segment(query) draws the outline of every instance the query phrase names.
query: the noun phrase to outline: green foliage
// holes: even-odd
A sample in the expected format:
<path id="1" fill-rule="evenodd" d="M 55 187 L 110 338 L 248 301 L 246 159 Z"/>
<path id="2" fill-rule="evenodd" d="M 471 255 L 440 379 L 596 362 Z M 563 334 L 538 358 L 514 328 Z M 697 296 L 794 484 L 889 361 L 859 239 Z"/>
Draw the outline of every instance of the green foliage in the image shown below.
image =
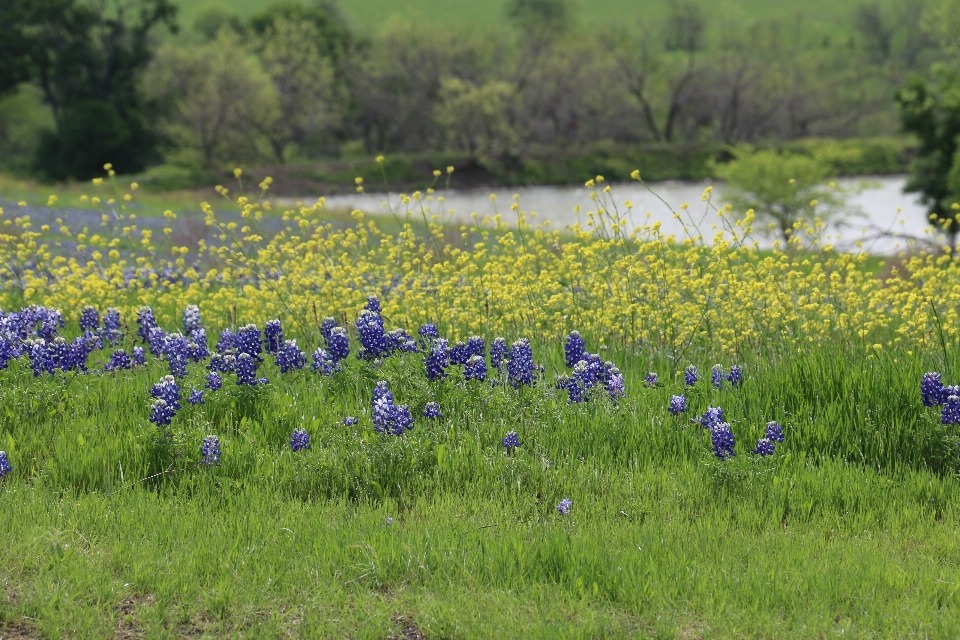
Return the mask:
<path id="1" fill-rule="evenodd" d="M 506 9 L 506 13 L 509 19 L 519 27 L 529 32 L 536 31 L 559 33 L 571 28 L 574 17 L 568 0 L 509 0 Z"/>
<path id="2" fill-rule="evenodd" d="M 441 82 L 439 102 L 435 117 L 438 125 L 444 129 L 448 140 L 452 142 L 454 148 L 466 151 L 475 157 L 491 156 L 495 158 L 516 150 L 520 138 L 514 126 L 512 114 L 516 91 L 511 84 L 501 81 L 492 81 L 480 86 L 454 78 L 446 78 Z"/>
<path id="3" fill-rule="evenodd" d="M 767 150 L 757 151 L 744 147 L 734 151 L 735 159 L 728 163 L 715 165 L 717 176 L 729 182 L 733 205 L 740 209 L 754 209 L 758 219 L 767 220 L 786 243 L 803 222 L 812 223 L 815 217 L 826 221 L 842 213 L 844 202 L 843 194 L 833 186 L 824 183 L 837 174 L 828 153 L 812 156 Z"/>

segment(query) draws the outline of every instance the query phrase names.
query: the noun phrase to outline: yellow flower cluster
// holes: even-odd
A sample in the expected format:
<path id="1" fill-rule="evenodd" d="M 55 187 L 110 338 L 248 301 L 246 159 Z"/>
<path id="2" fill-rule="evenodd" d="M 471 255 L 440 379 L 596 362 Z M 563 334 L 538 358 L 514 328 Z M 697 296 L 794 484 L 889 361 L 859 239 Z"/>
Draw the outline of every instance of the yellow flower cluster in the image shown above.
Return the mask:
<path id="1" fill-rule="evenodd" d="M 214 326 L 279 318 L 292 332 L 312 337 L 324 315 L 348 321 L 356 316 L 370 294 L 379 295 L 389 325 L 413 328 L 434 321 L 447 336 L 560 334 L 575 328 L 604 342 L 680 351 L 703 343 L 731 352 L 750 348 L 768 338 L 801 348 L 842 335 L 873 351 L 876 345 L 939 344 L 941 336 L 955 340 L 960 332 L 956 308 L 960 297 L 960 263 L 947 255 L 913 254 L 884 281 L 864 269 L 868 256 L 837 253 L 830 246 L 802 248 L 799 232 L 817 233 L 820 227 L 798 230 L 798 241 L 782 249 L 760 250 L 751 238 L 752 211 L 738 221 L 727 206 L 717 211 L 718 234 L 707 243 L 693 227 L 683 239 L 663 235 L 659 223 L 630 229 L 606 190 L 596 191 L 588 226 L 557 231 L 544 224 L 534 228 L 518 205 L 510 207 L 518 222 L 509 227 L 499 215 L 482 220 L 474 214 L 472 227 L 442 224 L 419 193 L 401 199 L 407 209 L 395 212 L 399 230 L 393 234 L 354 211 L 355 224 L 343 226 L 321 221 L 326 209 L 323 200 L 276 214 L 268 201 L 243 196 L 228 201 L 233 211 L 217 213 L 207 202 L 201 206 L 209 232 L 206 237 L 160 251 L 150 232 L 120 215 L 112 233 L 75 232 L 62 224 L 34 231 L 27 216 L 5 221 L 0 238 L 0 275 L 8 284 L 0 293 L 0 308 L 34 303 L 57 307 L 71 318 L 86 304 L 119 308 L 129 320 L 141 305 L 151 305 L 161 322 L 174 326 L 184 306 L 195 303 Z M 283 225 L 280 232 L 266 233 L 259 228 L 268 220 Z M 599 190 L 600 176 L 587 185 Z M 166 212 L 168 226 L 177 217 Z"/>

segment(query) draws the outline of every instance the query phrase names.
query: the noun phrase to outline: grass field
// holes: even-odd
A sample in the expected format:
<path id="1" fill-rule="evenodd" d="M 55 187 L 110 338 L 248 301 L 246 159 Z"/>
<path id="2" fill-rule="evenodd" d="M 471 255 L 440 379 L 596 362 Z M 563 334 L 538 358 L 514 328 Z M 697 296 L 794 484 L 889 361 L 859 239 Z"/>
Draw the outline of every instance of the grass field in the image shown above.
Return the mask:
<path id="1" fill-rule="evenodd" d="M 706 243 L 693 225 L 687 242 L 658 236 L 655 229 L 625 230 L 600 183 L 593 228 L 557 233 L 532 228 L 479 220 L 473 231 L 432 222 L 425 193 L 411 199 L 390 231 L 359 217 L 349 227 L 317 206 L 272 212 L 253 194 L 232 193 L 202 208 L 209 233 L 164 244 L 125 231 L 127 210 L 100 229 L 42 229 L 9 210 L 0 248 L 0 307 L 9 312 L 34 303 L 61 309 L 64 321 L 39 308 L 0 317 L 0 443 L 13 470 L 0 466 L 0 637 L 354 637 L 358 638 L 617 637 L 683 638 L 953 637 L 960 628 L 957 525 L 960 520 L 960 403 L 940 386 L 925 407 L 919 385 L 925 371 L 940 371 L 946 384 L 958 381 L 960 262 L 943 256 L 904 256 L 880 278 L 867 255 L 840 255 L 816 244 L 769 253 L 751 248 L 751 216 L 717 216 L 725 236 Z M 428 321 L 454 343 L 480 334 L 490 355 L 486 381 L 466 379 L 467 366 L 449 364 L 445 376 L 427 376 L 451 350 L 417 332 Z M 254 336 L 274 317 L 296 342 L 254 367 L 268 382 L 247 385 Z M 326 315 L 347 330 L 350 356 L 333 365 L 335 349 L 320 320 Z M 418 344 L 418 352 L 391 350 L 382 331 L 402 327 Z M 782 424 L 784 439 L 770 456 L 755 453 L 772 420 Z M 708 407 L 720 407 L 736 441 L 730 450 L 724 425 L 700 426 Z M 577 363 L 574 328 L 605 367 Z M 159 326 L 144 343 L 137 309 L 150 304 Z M 144 365 L 116 367 L 116 347 L 133 356 L 135 347 L 148 348 Z M 742 383 L 711 377 L 713 364 L 742 367 Z M 167 373 L 176 374 L 178 408 L 165 424 L 162 414 L 172 405 Z M 499 374 L 492 345 L 506 337 L 507 361 Z M 291 437 L 302 428 L 310 437 L 310 449 L 292 450 Z M 110 306 L 120 313 L 117 334 L 100 322 Z M 219 438 L 219 459 L 200 449 L 210 434 Z M 200 326 L 221 360 L 200 353 Z M 397 405 L 408 405 L 414 428 L 404 430 Z M 441 418 L 422 416 L 428 402 L 439 402 Z M 672 397 L 683 394 L 687 410 L 670 412 Z M 696 364 L 702 377 L 688 385 L 686 366 Z M 221 369 L 222 386 L 209 385 L 210 369 Z M 243 336 L 217 344 L 224 328 Z M 379 380 L 388 383 L 392 401 L 376 391 Z M 505 447 L 507 433 L 516 431 L 519 447 Z M 202 405 L 186 399 L 204 388 Z"/>
<path id="2" fill-rule="evenodd" d="M 507 0 L 492 0 L 488 3 L 469 0 L 341 0 L 338 5 L 350 24 L 361 32 L 372 33 L 392 19 L 419 19 L 439 25 L 453 25 L 492 30 L 503 27 Z M 717 34 L 722 27 L 757 20 L 776 19 L 788 24 L 802 23 L 836 35 L 852 35 L 852 16 L 855 5 L 824 0 L 801 2 L 794 0 L 724 0 L 714 3 L 703 3 L 704 12 Z M 661 19 L 669 13 L 669 0 L 642 1 L 638 0 L 579 0 L 574 4 L 578 22 L 588 28 L 607 29 L 612 25 L 629 26 L 638 22 Z M 241 16 L 247 16 L 264 6 L 262 2 L 250 0 L 235 0 L 228 5 Z M 196 8 L 205 4 L 196 0 L 178 0 L 183 12 L 184 24 L 188 24 Z M 880 3 L 891 8 L 897 5 L 891 0 Z"/>

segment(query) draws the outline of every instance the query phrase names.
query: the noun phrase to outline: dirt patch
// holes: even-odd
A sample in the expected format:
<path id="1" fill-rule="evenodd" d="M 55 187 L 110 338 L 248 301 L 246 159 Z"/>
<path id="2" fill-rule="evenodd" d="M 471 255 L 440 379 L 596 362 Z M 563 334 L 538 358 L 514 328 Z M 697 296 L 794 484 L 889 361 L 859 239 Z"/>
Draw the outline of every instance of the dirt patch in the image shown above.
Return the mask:
<path id="1" fill-rule="evenodd" d="M 426 634 L 419 628 L 411 617 L 396 614 L 391 619 L 397 630 L 389 636 L 389 640 L 427 640 Z"/>
<path id="2" fill-rule="evenodd" d="M 38 639 L 42 637 L 34 624 L 27 620 L 0 622 L 0 640 L 31 640 Z"/>

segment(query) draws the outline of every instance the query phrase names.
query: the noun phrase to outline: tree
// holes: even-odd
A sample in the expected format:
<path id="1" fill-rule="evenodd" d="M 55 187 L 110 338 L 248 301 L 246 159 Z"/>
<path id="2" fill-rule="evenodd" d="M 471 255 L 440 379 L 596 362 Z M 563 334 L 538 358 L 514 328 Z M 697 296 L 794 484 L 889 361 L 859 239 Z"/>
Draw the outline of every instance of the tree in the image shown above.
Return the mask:
<path id="1" fill-rule="evenodd" d="M 321 1 L 313 4 L 305 4 L 291 0 L 284 0 L 269 6 L 262 12 L 253 16 L 249 22 L 250 28 L 255 35 L 262 37 L 272 30 L 276 32 L 276 26 L 279 21 L 290 23 L 309 23 L 313 25 L 312 46 L 316 47 L 320 55 L 331 62 L 338 78 L 342 79 L 344 72 L 344 65 L 348 56 L 354 48 L 354 39 L 345 22 L 333 4 Z"/>
<path id="2" fill-rule="evenodd" d="M 513 123 L 511 104 L 515 96 L 514 86 L 502 81 L 492 81 L 480 86 L 454 78 L 447 78 L 442 81 L 440 92 L 440 101 L 436 109 L 436 121 L 446 133 L 448 140 L 475 157 L 500 156 L 515 149 L 518 142 L 518 136 Z"/>
<path id="3" fill-rule="evenodd" d="M 915 79 L 897 93 L 896 97 L 904 130 L 917 136 L 921 143 L 912 162 L 906 191 L 921 194 L 922 201 L 928 208 L 929 215 L 937 219 L 948 238 L 951 247 L 955 247 L 959 228 L 952 205 L 960 200 L 960 84 L 960 74 L 942 65 L 935 67 L 932 80 Z"/>
<path id="4" fill-rule="evenodd" d="M 508 18 L 523 30 L 527 32 L 550 33 L 557 34 L 565 31 L 572 25 L 573 17 L 569 2 L 565 0 L 511 0 L 506 11 Z"/>
<path id="5" fill-rule="evenodd" d="M 759 220 L 768 220 L 784 241 L 788 242 L 794 234 L 796 223 L 811 222 L 815 216 L 824 221 L 837 217 L 843 210 L 844 200 L 842 192 L 824 183 L 835 173 L 831 162 L 825 158 L 767 150 L 755 152 L 747 146 L 734 150 L 735 160 L 723 165 L 715 165 L 716 175 L 728 182 L 731 199 L 735 206 L 744 209 L 753 208 Z"/>
<path id="6" fill-rule="evenodd" d="M 154 140 L 151 135 L 148 113 L 138 87 L 139 77 L 152 57 L 152 34 L 160 25 L 176 31 L 176 7 L 168 0 L 104 0 L 90 4 L 72 0 L 12 0 L 25 3 L 30 8 L 20 13 L 23 22 L 13 28 L 26 36 L 26 53 L 32 78 L 37 82 L 53 112 L 56 130 L 45 135 L 37 155 L 37 169 L 51 178 L 88 178 L 102 172 L 102 149 L 93 149 L 89 132 L 96 129 L 104 133 L 101 117 L 114 124 L 114 132 L 101 147 L 116 156 L 112 161 L 119 171 L 141 171 L 154 155 Z"/>

